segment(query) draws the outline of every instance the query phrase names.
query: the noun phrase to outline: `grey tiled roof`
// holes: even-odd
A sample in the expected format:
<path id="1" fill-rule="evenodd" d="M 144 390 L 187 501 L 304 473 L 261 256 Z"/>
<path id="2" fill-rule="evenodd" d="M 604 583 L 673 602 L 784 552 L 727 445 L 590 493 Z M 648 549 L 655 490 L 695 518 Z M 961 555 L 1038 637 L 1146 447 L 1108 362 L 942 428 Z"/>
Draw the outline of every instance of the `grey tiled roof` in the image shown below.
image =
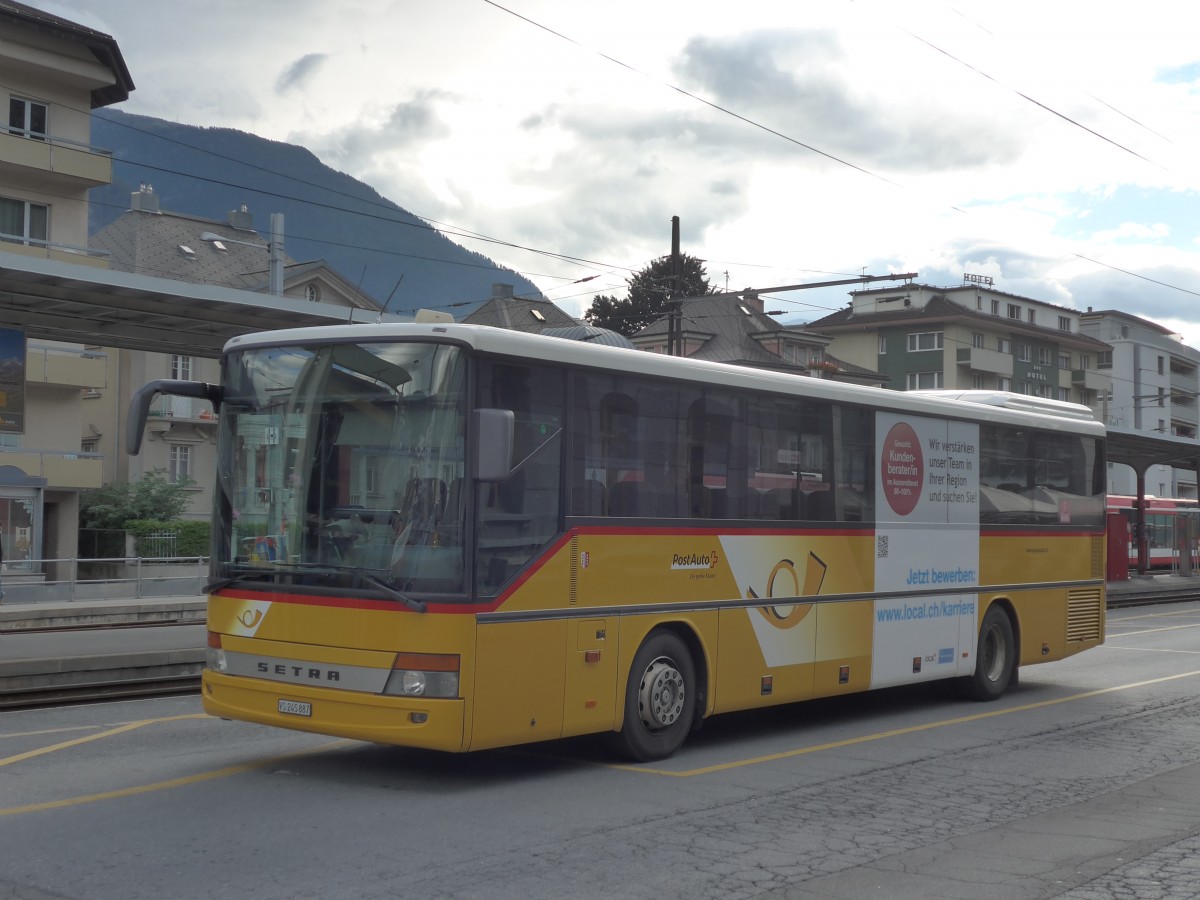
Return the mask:
<path id="1" fill-rule="evenodd" d="M 578 321 L 549 301 L 504 297 L 492 297 L 462 320 L 466 324 L 486 325 L 529 333 L 539 333 L 545 328 L 578 325 Z"/>
<path id="2" fill-rule="evenodd" d="M 110 269 L 188 282 L 262 292 L 269 290 L 269 256 L 266 238 L 256 232 L 236 229 L 227 223 L 175 213 L 129 210 L 90 238 L 91 247 L 108 250 Z M 360 308 L 378 309 L 378 304 L 372 297 L 360 293 L 357 288 L 322 260 L 298 262 L 284 252 L 284 278 L 285 294 L 295 285 L 318 275 L 335 286 Z M 212 232 L 230 239 L 220 244 L 200 240 L 201 232 Z M 249 242 L 255 246 L 233 243 L 233 239 Z"/>
<path id="3" fill-rule="evenodd" d="M 687 342 L 703 341 L 702 345 L 690 358 L 779 371 L 806 372 L 808 367 L 787 362 L 760 343 L 761 338 L 772 336 L 776 332 L 787 332 L 800 338 L 797 329 L 782 324 L 764 312 L 760 312 L 744 300 L 726 295 L 689 299 L 682 304 L 682 332 Z M 825 352 L 824 358 L 838 365 L 838 379 L 880 384 L 888 379 L 876 371 L 839 360 Z M 668 319 L 663 317 L 635 334 L 638 344 L 646 337 L 661 338 L 668 334 Z M 801 331 L 811 331 L 807 324 Z M 809 343 L 824 344 L 819 339 Z"/>

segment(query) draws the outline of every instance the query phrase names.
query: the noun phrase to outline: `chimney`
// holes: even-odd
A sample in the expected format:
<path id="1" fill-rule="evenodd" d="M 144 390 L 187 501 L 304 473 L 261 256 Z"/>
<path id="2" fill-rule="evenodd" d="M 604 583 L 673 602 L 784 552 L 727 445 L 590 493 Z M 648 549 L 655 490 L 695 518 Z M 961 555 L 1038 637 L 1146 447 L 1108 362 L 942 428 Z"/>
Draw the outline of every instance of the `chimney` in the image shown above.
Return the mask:
<path id="1" fill-rule="evenodd" d="M 759 314 L 763 314 L 765 309 L 763 299 L 756 293 L 751 291 L 747 291 L 741 295 L 742 300 L 746 307 Z"/>
<path id="2" fill-rule="evenodd" d="M 153 190 L 152 186 L 143 182 L 137 191 L 131 195 L 131 202 L 130 209 L 133 211 L 139 211 L 158 214 L 160 212 L 158 199 Z"/>
<path id="3" fill-rule="evenodd" d="M 514 288 L 512 284 L 498 283 L 493 283 L 491 292 L 492 298 L 503 299 L 512 299 L 514 295 Z"/>
<path id="4" fill-rule="evenodd" d="M 253 231 L 253 216 L 249 212 L 246 204 L 242 204 L 238 210 L 233 210 L 228 213 L 227 220 L 229 225 L 238 230 L 245 231 Z"/>

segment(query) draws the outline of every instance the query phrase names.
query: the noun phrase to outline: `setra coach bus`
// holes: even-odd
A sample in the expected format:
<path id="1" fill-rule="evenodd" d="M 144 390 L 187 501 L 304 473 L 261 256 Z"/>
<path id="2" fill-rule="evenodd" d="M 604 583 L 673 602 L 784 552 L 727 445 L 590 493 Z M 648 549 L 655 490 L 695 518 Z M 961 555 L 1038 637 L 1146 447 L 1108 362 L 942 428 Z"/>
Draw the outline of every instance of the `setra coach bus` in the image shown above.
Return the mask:
<path id="1" fill-rule="evenodd" d="M 129 452 L 135 452 L 155 393 L 209 398 L 219 417 L 217 484 L 203 705 L 216 716 L 384 743 L 459 752 L 592 733 L 608 733 L 623 755 L 644 761 L 671 755 L 703 718 L 720 713 L 939 679 L 954 679 L 972 698 L 994 700 L 1016 681 L 1019 666 L 1062 658 L 1102 643 L 1105 629 L 1105 432 L 1086 407 L 1001 392 L 898 392 L 456 323 L 296 328 L 233 338 L 223 352 L 221 385 L 168 381 L 148 383 L 135 398 L 129 425 Z"/>

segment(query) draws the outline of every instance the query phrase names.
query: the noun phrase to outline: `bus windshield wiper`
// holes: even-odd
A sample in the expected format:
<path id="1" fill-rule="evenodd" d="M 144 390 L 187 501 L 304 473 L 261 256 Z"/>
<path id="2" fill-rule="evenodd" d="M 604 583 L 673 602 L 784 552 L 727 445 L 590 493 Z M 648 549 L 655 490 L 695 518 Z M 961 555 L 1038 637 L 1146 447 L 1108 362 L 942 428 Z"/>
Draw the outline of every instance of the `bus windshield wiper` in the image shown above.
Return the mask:
<path id="1" fill-rule="evenodd" d="M 400 602 L 413 611 L 424 613 L 428 604 L 408 596 L 378 576 L 355 567 L 340 564 L 289 562 L 274 564 L 273 568 L 277 570 L 295 570 L 309 572 L 316 574 L 348 574 L 357 579 L 381 590 L 391 598 Z"/>
<path id="2" fill-rule="evenodd" d="M 410 597 L 395 588 L 384 580 L 373 574 L 359 570 L 349 570 L 360 579 L 379 588 L 391 597 L 401 602 L 414 611 L 424 613 L 428 606 L 423 602 Z"/>
<path id="3" fill-rule="evenodd" d="M 202 592 L 207 595 L 240 581 L 263 581 L 270 571 L 265 571 L 260 567 L 247 567 L 235 570 L 237 574 L 214 580 L 204 585 Z"/>

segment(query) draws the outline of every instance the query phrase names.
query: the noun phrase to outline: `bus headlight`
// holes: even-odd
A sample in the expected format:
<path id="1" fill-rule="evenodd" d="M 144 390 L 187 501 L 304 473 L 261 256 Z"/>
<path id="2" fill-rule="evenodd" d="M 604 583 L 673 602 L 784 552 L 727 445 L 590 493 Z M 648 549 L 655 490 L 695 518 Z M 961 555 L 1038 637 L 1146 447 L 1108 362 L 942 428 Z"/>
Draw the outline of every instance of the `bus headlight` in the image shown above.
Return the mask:
<path id="1" fill-rule="evenodd" d="M 218 673 L 226 673 L 228 669 L 226 657 L 222 647 L 220 634 L 208 631 L 206 653 L 206 667 Z"/>
<path id="2" fill-rule="evenodd" d="M 460 659 L 459 655 L 399 653 L 384 689 L 384 694 L 391 695 L 436 698 L 456 698 L 459 694 L 459 677 Z"/>

